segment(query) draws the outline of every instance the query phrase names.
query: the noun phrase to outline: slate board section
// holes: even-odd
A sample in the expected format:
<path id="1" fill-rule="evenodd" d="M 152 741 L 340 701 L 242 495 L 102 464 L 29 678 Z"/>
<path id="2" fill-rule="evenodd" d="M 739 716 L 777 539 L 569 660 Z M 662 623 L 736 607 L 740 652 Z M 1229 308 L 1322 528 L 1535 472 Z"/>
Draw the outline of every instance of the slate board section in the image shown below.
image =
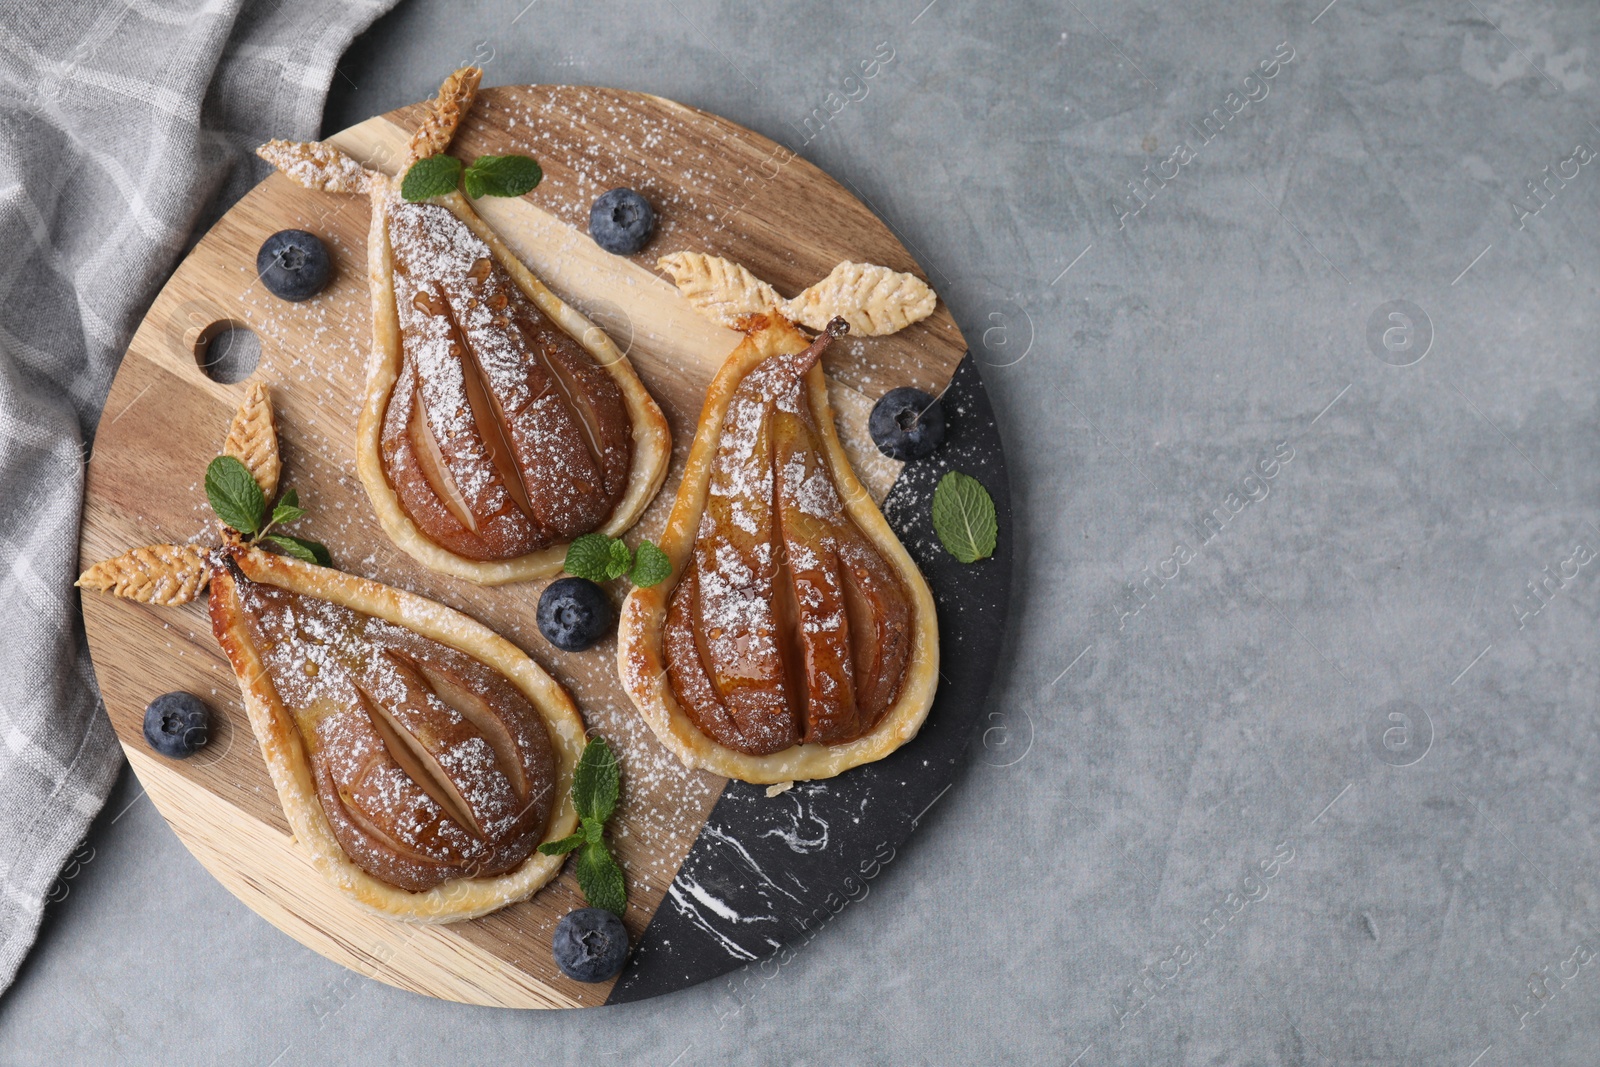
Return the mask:
<path id="1" fill-rule="evenodd" d="M 832 779 L 796 785 L 784 794 L 768 799 L 765 786 L 729 781 L 607 1003 L 643 1000 L 705 981 L 809 939 L 828 918 L 867 893 L 868 883 L 890 864 L 923 815 L 948 790 L 979 720 L 1004 638 L 1012 565 L 1009 489 L 1000 436 L 974 359 L 966 355 L 942 398 L 947 417 L 947 441 L 933 457 L 906 465 L 885 503 L 886 517 L 930 583 L 938 607 L 941 648 L 941 685 L 920 735 L 887 758 Z M 995 500 L 1000 530 L 994 557 L 966 566 L 944 551 L 931 528 L 931 498 L 940 476 L 954 468 L 980 479 Z"/>

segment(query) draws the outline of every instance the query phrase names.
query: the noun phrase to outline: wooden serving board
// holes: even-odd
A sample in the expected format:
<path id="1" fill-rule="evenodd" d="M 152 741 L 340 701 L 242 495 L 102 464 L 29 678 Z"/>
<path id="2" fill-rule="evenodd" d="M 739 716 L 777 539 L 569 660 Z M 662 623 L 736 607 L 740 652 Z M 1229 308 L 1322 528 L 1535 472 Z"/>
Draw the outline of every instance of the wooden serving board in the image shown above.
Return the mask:
<path id="1" fill-rule="evenodd" d="M 779 796 L 683 768 L 654 739 L 617 683 L 612 639 L 582 654 L 559 653 L 538 634 L 534 611 L 543 582 L 484 588 L 426 571 L 383 537 L 355 473 L 355 431 L 371 327 L 365 277 L 368 201 L 305 190 L 274 173 L 226 214 L 184 259 L 137 331 L 110 392 L 89 463 L 81 553 L 85 565 L 149 542 L 215 542 L 201 479 L 246 385 L 216 383 L 203 368 L 207 340 L 226 326 L 249 328 L 261 341 L 256 377 L 268 382 L 278 413 L 285 466 L 282 484 L 296 488 L 310 515 L 293 532 L 325 542 L 340 568 L 430 596 L 478 618 L 523 648 L 571 691 L 589 726 L 620 749 L 625 791 L 612 836 L 628 876 L 635 959 L 617 984 L 583 985 L 562 977 L 549 954 L 555 921 L 582 902 L 570 869 L 532 899 L 476 921 L 437 927 L 402 924 L 364 913 L 327 885 L 295 847 L 202 602 L 174 610 L 86 594 L 82 602 L 96 674 L 112 721 L 143 787 L 199 862 L 251 908 L 300 942 L 362 974 L 428 995 L 502 1007 L 578 1007 L 663 993 L 767 954 L 817 924 L 819 900 L 872 854 L 881 862 L 916 824 L 909 812 L 948 783 L 987 685 L 1009 580 L 1009 537 L 994 560 L 947 576 L 922 523 L 933 478 L 953 457 L 985 477 L 1006 515 L 1004 470 L 989 411 L 960 334 L 943 303 L 931 318 L 894 337 L 836 343 L 825 360 L 842 437 L 879 501 L 893 488 L 905 517 L 897 525 L 939 595 L 947 679 L 924 734 L 885 763 Z M 485 89 L 451 149 L 463 158 L 517 152 L 538 158 L 546 178 L 530 196 L 474 205 L 539 277 L 613 336 L 665 411 L 674 435 L 674 472 L 630 540 L 658 535 L 670 507 L 708 383 L 739 337 L 699 317 L 653 267 L 655 257 L 686 249 L 732 257 L 791 296 L 848 258 L 919 270 L 888 228 L 840 185 L 767 139 L 715 116 L 656 97 L 596 88 L 538 86 Z M 896 385 L 944 391 L 954 377 L 951 441 L 940 460 L 901 469 L 875 452 L 864 429 L 871 402 Z M 286 227 L 318 233 L 337 260 L 330 288 L 304 304 L 282 302 L 259 285 L 253 263 L 263 239 Z M 154 756 L 142 738 L 143 709 L 156 694 L 181 689 L 203 696 L 218 716 L 209 746 L 185 762 Z M 624 184 L 644 194 L 658 210 L 658 234 L 640 256 L 605 254 L 586 235 L 589 206 L 600 193 Z M 417 104 L 347 129 L 330 140 L 361 162 L 392 172 L 422 109 Z M 860 793 L 857 830 L 827 830 L 824 808 Z M 977 634 L 970 666 L 951 659 L 968 629 Z"/>

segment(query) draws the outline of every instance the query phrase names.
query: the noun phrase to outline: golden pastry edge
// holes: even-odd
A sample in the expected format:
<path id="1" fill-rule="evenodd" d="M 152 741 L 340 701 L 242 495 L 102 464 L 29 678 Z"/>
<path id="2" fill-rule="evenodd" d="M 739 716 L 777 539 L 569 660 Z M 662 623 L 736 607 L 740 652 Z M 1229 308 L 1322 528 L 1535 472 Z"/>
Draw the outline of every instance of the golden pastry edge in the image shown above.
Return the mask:
<path id="1" fill-rule="evenodd" d="M 558 876 L 566 857 L 533 853 L 513 871 L 487 878 L 455 878 L 423 892 L 411 892 L 383 882 L 351 861 L 337 841 L 322 809 L 297 723 L 280 701 L 232 597 L 234 582 L 221 575 L 212 581 L 211 597 L 223 597 L 225 628 L 218 638 L 226 641 L 246 710 L 286 818 L 297 841 L 319 873 L 357 905 L 390 919 L 437 924 L 477 918 L 530 896 Z M 558 764 L 559 802 L 540 842 L 559 840 L 575 831 L 579 820 L 570 795 L 572 776 L 585 742 L 585 726 L 569 695 L 521 650 L 476 620 L 425 597 L 340 571 L 317 566 L 253 548 L 238 549 L 234 558 L 247 578 L 325 600 L 393 623 L 465 653 L 500 673 L 528 698 L 545 722 Z"/>
<path id="2" fill-rule="evenodd" d="M 856 766 L 880 760 L 917 735 L 932 703 L 938 680 L 938 635 L 934 601 L 928 584 L 853 471 L 836 432 L 821 362 L 806 373 L 808 397 L 822 436 L 824 452 L 846 510 L 901 577 L 912 602 L 915 632 L 912 653 L 900 695 L 877 727 L 856 741 L 834 746 L 802 744 L 765 756 L 754 756 L 725 747 L 701 733 L 678 704 L 667 675 L 662 642 L 669 598 L 684 570 L 695 541 L 723 418 L 740 380 L 769 355 L 799 353 L 811 343 L 796 327 L 777 314 L 752 316 L 747 337 L 728 358 L 710 386 L 676 499 L 658 544 L 672 562 L 671 576 L 653 587 L 632 589 L 619 615 L 617 663 L 621 683 L 660 742 L 689 767 L 761 785 L 832 777 Z"/>

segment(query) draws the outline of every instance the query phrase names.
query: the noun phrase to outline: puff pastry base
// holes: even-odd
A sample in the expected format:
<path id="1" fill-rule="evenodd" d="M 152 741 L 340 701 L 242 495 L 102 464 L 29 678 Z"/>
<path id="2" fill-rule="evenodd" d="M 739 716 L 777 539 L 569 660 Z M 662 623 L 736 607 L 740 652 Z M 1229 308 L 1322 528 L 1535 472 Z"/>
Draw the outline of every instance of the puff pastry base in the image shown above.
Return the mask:
<path id="1" fill-rule="evenodd" d="M 237 581 L 226 566 L 218 568 L 211 582 L 213 628 L 233 665 L 249 718 L 293 834 L 320 873 L 358 905 L 391 919 L 428 923 L 446 923 L 475 918 L 526 898 L 555 878 L 566 858 L 534 853 L 516 869 L 501 875 L 477 879 L 455 878 L 424 892 L 409 892 L 379 880 L 351 861 L 336 840 L 318 798 L 309 760 L 295 718 L 281 702 L 251 639 L 239 606 Z M 558 768 L 560 804 L 554 810 L 543 840 L 554 841 L 573 833 L 580 822 L 570 796 L 572 777 L 585 742 L 584 724 L 566 691 L 519 649 L 477 621 L 432 600 L 349 574 L 250 548 L 237 551 L 234 560 L 247 578 L 334 603 L 414 631 L 475 658 L 502 674 L 534 705 L 546 722 Z"/>
<path id="2" fill-rule="evenodd" d="M 357 470 L 385 533 L 398 547 L 433 570 L 486 585 L 555 576 L 561 572 L 568 544 L 562 543 L 507 560 L 477 561 L 456 554 L 428 538 L 406 514 L 384 471 L 381 447 L 384 416 L 402 365 L 401 333 L 394 293 L 386 208 L 389 198 L 399 198 L 398 181 L 374 174 L 369 179 L 373 204 L 368 259 L 374 337 L 357 437 Z M 632 429 L 633 456 L 625 494 L 599 532 L 617 537 L 633 526 L 664 483 L 671 460 L 670 431 L 666 419 L 633 368 L 604 331 L 558 297 L 525 267 L 457 191 L 430 201 L 451 210 L 486 245 L 524 295 L 583 348 L 617 383 L 627 408 Z"/>
<path id="3" fill-rule="evenodd" d="M 388 227 L 389 207 L 400 201 L 403 174 L 416 160 L 445 151 L 473 103 L 482 71 L 468 66 L 448 77 L 411 141 L 396 178 L 365 167 L 329 144 L 273 140 L 256 152 L 302 187 L 336 193 L 369 195 L 372 210 L 368 249 L 368 280 L 372 306 L 373 342 L 357 436 L 357 470 L 385 533 L 403 550 L 432 570 L 482 584 L 495 584 L 553 576 L 561 572 L 568 543 L 560 543 L 512 559 L 483 561 L 460 556 L 428 538 L 404 511 L 383 467 L 381 441 L 389 398 L 402 367 L 402 339 L 393 287 L 393 269 Z M 599 532 L 616 537 L 633 526 L 663 484 L 672 458 L 669 424 L 631 365 L 603 330 L 554 294 L 511 251 L 457 190 L 427 201 L 448 209 L 482 240 L 522 293 L 593 358 L 617 383 L 629 415 L 634 453 L 624 494 Z"/>
<path id="4" fill-rule="evenodd" d="M 901 577 L 913 605 L 913 647 L 900 697 L 875 729 L 854 742 L 833 746 L 802 744 L 765 756 L 754 756 L 720 745 L 701 732 L 678 704 L 668 677 L 662 645 L 669 599 L 691 555 L 700 522 L 722 422 L 735 390 L 745 375 L 770 356 L 802 352 L 811 342 L 791 323 L 774 313 L 748 320 L 749 336 L 729 357 L 709 389 L 677 497 L 658 545 L 673 563 L 670 578 L 652 587 L 633 589 L 623 606 L 619 621 L 618 666 L 623 686 L 654 733 L 686 766 L 761 785 L 831 777 L 856 766 L 881 759 L 916 735 L 933 701 L 938 679 L 938 633 L 934 601 L 928 584 L 852 470 L 835 427 L 820 362 L 806 376 L 807 396 L 822 436 L 824 453 L 847 511 Z"/>

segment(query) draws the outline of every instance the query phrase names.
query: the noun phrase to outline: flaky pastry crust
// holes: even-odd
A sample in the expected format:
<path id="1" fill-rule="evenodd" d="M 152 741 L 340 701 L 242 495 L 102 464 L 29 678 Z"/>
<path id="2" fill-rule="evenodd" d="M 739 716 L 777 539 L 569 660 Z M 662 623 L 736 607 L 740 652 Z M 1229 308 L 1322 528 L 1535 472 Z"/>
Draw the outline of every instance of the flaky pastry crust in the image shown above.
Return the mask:
<path id="1" fill-rule="evenodd" d="M 374 345 L 368 364 L 365 397 L 358 427 L 357 469 L 385 533 L 406 552 L 433 570 L 484 584 L 495 584 L 553 576 L 561 572 L 569 543 L 560 543 L 509 560 L 481 561 L 464 558 L 429 539 L 406 514 L 385 473 L 382 458 L 383 422 L 402 364 L 401 334 L 395 301 L 384 196 L 398 198 L 398 182 L 384 179 L 393 189 L 374 193 L 369 249 L 369 286 L 372 298 Z M 429 201 L 449 209 L 486 245 L 524 295 L 589 353 L 596 363 L 613 376 L 622 394 L 632 426 L 633 456 L 625 494 L 599 532 L 616 537 L 631 528 L 663 484 L 671 459 L 670 431 L 665 418 L 632 367 L 605 332 L 559 298 L 532 274 L 477 214 L 458 191 Z"/>
<path id="2" fill-rule="evenodd" d="M 334 836 L 317 794 L 312 768 L 294 717 L 281 701 L 251 637 L 240 607 L 237 581 L 226 565 L 218 566 L 211 583 L 213 629 L 234 668 L 249 718 L 291 829 L 319 872 L 360 906 L 394 920 L 444 924 L 478 917 L 530 896 L 556 876 L 566 857 L 532 853 L 520 866 L 504 874 L 481 878 L 454 878 L 424 892 L 410 892 L 381 881 L 351 861 Z M 404 627 L 469 655 L 500 673 L 532 703 L 545 721 L 558 767 L 558 802 L 541 841 L 555 841 L 574 832 L 579 820 L 570 796 L 572 777 L 585 742 L 583 722 L 566 691 L 517 647 L 473 619 L 429 599 L 353 575 L 250 548 L 232 549 L 232 558 L 246 578 L 324 600 Z"/>
<path id="3" fill-rule="evenodd" d="M 673 565 L 670 578 L 650 588 L 634 588 L 622 607 L 618 635 L 618 669 L 624 688 L 659 740 L 687 766 L 761 785 L 832 777 L 850 768 L 881 759 L 916 735 L 932 703 L 938 679 L 938 635 L 934 601 L 926 581 L 851 468 L 835 428 L 820 362 L 805 377 L 809 401 L 822 437 L 823 452 L 846 510 L 900 577 L 912 604 L 913 644 L 905 678 L 897 700 L 874 729 L 856 741 L 838 745 L 802 744 L 762 757 L 743 753 L 715 742 L 698 729 L 676 700 L 667 672 L 662 642 L 671 594 L 690 560 L 700 522 L 722 423 L 735 390 L 744 376 L 771 355 L 800 353 L 811 343 L 794 325 L 775 313 L 747 320 L 748 336 L 729 357 L 710 387 L 677 496 L 659 544 Z"/>
<path id="4" fill-rule="evenodd" d="M 251 472 L 267 501 L 275 501 L 282 467 L 275 416 L 268 388 L 264 381 L 257 380 L 248 384 L 245 396 L 231 423 L 221 453 L 237 459 Z"/>
<path id="5" fill-rule="evenodd" d="M 114 558 L 98 563 L 85 570 L 75 583 L 77 587 L 110 593 L 120 598 L 164 606 L 178 606 L 192 601 L 206 588 L 210 575 L 210 568 L 200 550 L 192 545 L 158 544 L 131 549 Z"/>
<path id="6" fill-rule="evenodd" d="M 569 543 L 563 542 L 507 560 L 473 560 L 431 541 L 404 510 L 385 472 L 382 449 L 384 419 L 403 361 L 401 328 L 395 302 L 388 208 L 401 201 L 401 178 L 363 169 L 359 187 L 369 195 L 372 207 L 368 251 L 368 281 L 372 305 L 373 345 L 367 365 L 364 398 L 357 430 L 357 470 L 385 534 L 404 551 L 432 570 L 486 585 L 550 577 L 560 573 Z M 448 209 L 488 246 L 496 261 L 531 302 L 583 348 L 617 384 L 629 416 L 633 449 L 626 489 L 599 532 L 616 537 L 632 527 L 664 483 L 672 456 L 669 423 L 627 359 L 603 330 L 552 292 L 513 254 L 459 192 L 454 192 L 426 201 Z M 307 188 L 353 190 L 357 184 L 347 172 L 356 163 L 331 146 L 272 142 L 257 153 L 283 168 L 288 177 Z M 471 104 L 480 71 L 467 67 L 448 78 L 407 152 L 408 163 L 445 148 Z"/>

